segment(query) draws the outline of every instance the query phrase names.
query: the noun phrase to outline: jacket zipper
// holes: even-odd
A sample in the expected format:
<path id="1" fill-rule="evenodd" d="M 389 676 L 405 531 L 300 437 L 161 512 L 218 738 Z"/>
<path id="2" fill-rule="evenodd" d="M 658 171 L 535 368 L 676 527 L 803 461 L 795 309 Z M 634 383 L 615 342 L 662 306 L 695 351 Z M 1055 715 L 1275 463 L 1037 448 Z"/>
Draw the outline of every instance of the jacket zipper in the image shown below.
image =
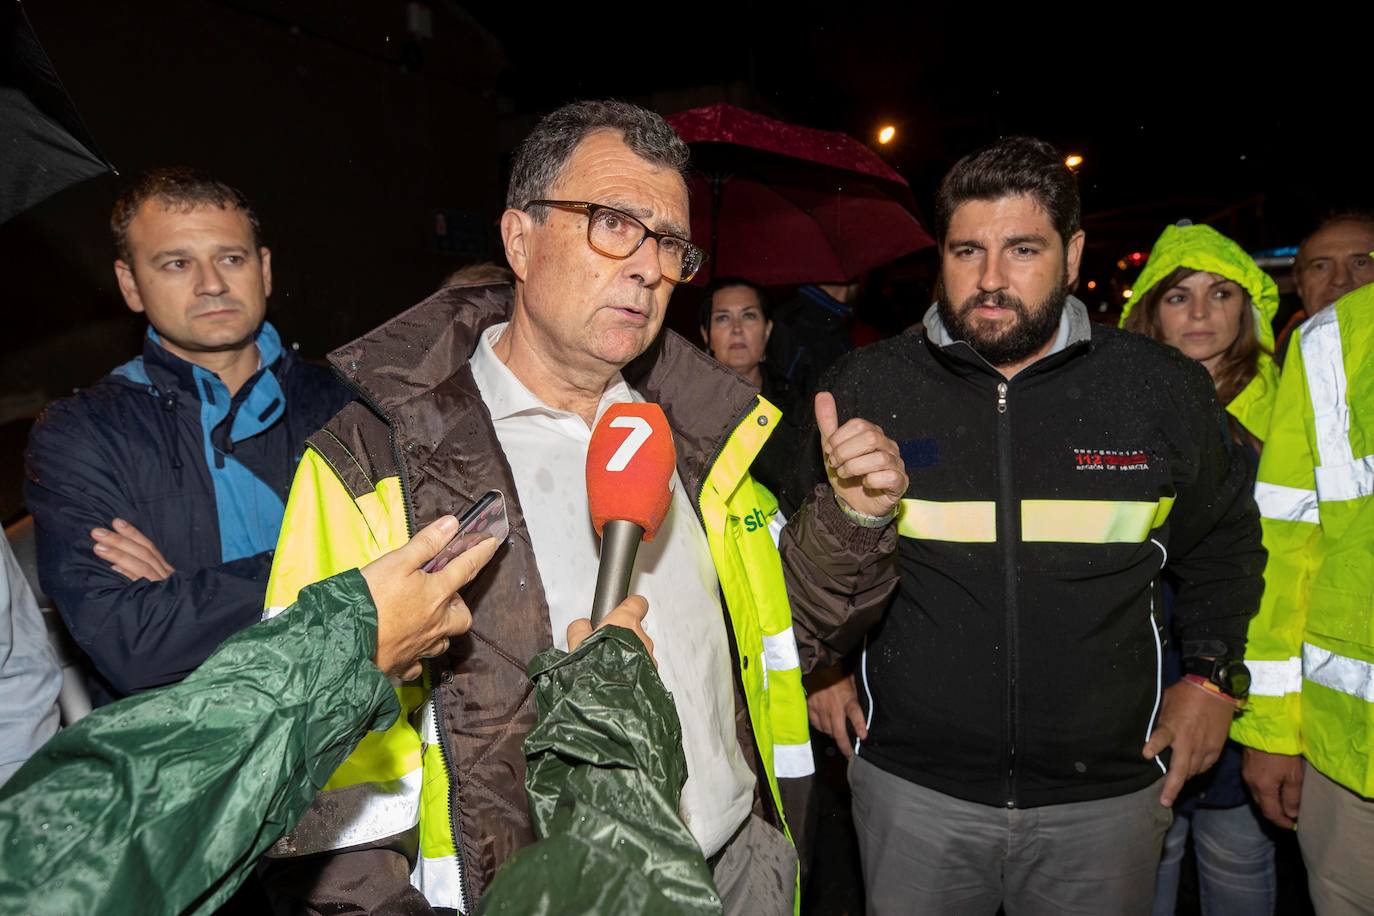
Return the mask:
<path id="1" fill-rule="evenodd" d="M 1016 710 L 1019 643 L 1016 567 L 1016 527 L 1011 433 L 1008 409 L 1008 381 L 1002 380 L 997 383 L 999 503 L 999 527 L 1003 543 L 1006 616 L 1006 678 L 1007 684 L 1004 714 L 1004 726 L 1007 737 L 1007 749 L 1005 757 L 1004 793 L 1006 807 L 1015 808 L 1017 800 L 1016 771 Z"/>
<path id="2" fill-rule="evenodd" d="M 458 826 L 460 811 L 457 793 L 456 769 L 448 743 L 447 732 L 443 726 L 442 709 L 439 686 L 435 684 L 432 660 L 425 660 L 431 686 L 431 702 L 434 708 L 435 730 L 439 740 L 440 755 L 446 774 L 450 774 L 448 793 L 448 803 L 449 825 L 457 858 L 459 895 L 464 913 L 470 916 L 474 911 L 467 879 L 468 865 L 464 853 Z"/>
<path id="3" fill-rule="evenodd" d="M 471 915 L 474 911 L 467 879 L 468 865 L 464 855 L 458 825 L 460 810 L 458 801 L 456 771 L 443 722 L 439 685 L 432 659 L 423 659 L 424 676 L 431 686 L 430 694 L 436 733 L 439 739 L 440 754 L 448 779 L 448 805 L 449 825 L 457 859 L 459 895 L 464 913 Z M 408 539 L 413 538 L 415 531 L 411 490 L 402 453 L 396 438 L 395 427 L 391 419 L 377 404 L 365 389 L 336 369 L 336 373 L 367 407 L 387 424 L 389 441 L 396 466 L 401 492 L 405 525 Z"/>

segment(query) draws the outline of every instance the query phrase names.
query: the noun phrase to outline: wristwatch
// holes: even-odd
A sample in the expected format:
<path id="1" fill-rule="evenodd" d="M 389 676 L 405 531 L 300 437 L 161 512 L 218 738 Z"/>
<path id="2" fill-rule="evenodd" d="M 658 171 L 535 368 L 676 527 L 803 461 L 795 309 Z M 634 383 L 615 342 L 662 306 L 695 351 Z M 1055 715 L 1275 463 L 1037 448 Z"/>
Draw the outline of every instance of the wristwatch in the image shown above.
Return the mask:
<path id="1" fill-rule="evenodd" d="M 1252 677 L 1248 669 L 1240 659 L 1228 658 L 1183 657 L 1181 667 L 1183 677 L 1238 702 L 1243 701 L 1248 697 Z"/>

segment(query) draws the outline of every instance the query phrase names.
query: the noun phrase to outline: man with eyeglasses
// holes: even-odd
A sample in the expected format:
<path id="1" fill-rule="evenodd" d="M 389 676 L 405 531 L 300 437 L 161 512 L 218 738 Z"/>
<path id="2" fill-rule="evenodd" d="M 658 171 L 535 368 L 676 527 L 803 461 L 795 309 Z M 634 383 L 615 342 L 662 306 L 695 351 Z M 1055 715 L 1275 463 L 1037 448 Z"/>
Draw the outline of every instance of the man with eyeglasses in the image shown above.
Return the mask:
<path id="1" fill-rule="evenodd" d="M 591 431 L 599 415 L 614 402 L 658 401 L 673 425 L 678 462 L 671 509 L 654 539 L 641 547 L 633 589 L 648 600 L 647 632 L 678 712 L 689 776 L 680 799 L 665 799 L 665 811 L 677 810 L 710 864 L 726 912 L 792 913 L 798 858 L 788 838 L 780 783 L 811 773 L 805 704 L 782 567 L 747 468 L 779 418 L 752 386 L 674 333 L 659 334 L 672 291 L 699 269 L 704 254 L 688 240 L 687 149 L 660 116 L 622 102 L 584 102 L 565 106 L 542 120 L 518 150 L 500 228 L 515 284 L 451 286 L 331 356 L 361 397 L 315 436 L 294 485 L 268 595 L 269 605 L 284 606 L 308 583 L 372 558 L 436 516 L 461 511 L 492 487 L 505 492 L 512 536 L 464 596 L 473 611 L 473 630 L 429 662 L 423 681 L 398 688 L 406 715 L 387 733 L 371 735 L 332 777 L 303 821 L 275 847 L 266 882 L 280 910 L 317 912 L 444 907 L 469 913 L 506 857 L 533 841 L 521 743 L 537 717 L 526 665 L 586 613 L 596 580 L 599 548 L 589 520 L 584 469 Z M 896 496 L 873 496 L 905 484 L 895 446 L 854 420 L 840 449 L 865 463 L 842 498 L 858 513 L 880 517 Z M 836 505 L 828 517 L 845 537 L 853 525 Z M 650 880 L 673 882 L 668 869 Z"/>
<path id="2" fill-rule="evenodd" d="M 1374 211 L 1350 208 L 1334 210 L 1322 218 L 1317 225 L 1302 241 L 1293 265 L 1293 279 L 1301 305 L 1276 336 L 1275 356 L 1282 365 L 1285 359 L 1292 333 L 1299 325 L 1328 307 L 1347 293 L 1374 281 Z"/>

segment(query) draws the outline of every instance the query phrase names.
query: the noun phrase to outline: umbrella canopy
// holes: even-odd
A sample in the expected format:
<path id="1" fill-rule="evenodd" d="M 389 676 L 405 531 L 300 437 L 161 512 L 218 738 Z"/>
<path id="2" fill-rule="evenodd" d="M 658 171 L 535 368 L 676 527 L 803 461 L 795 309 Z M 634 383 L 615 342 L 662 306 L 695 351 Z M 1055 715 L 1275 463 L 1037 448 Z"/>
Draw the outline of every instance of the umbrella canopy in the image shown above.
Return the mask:
<path id="1" fill-rule="evenodd" d="M 737 276 L 765 285 L 847 281 L 866 271 L 934 243 L 915 215 L 915 206 L 906 180 L 859 141 L 845 134 L 791 125 L 724 103 L 681 112 L 666 119 L 693 150 L 694 173 L 690 181 L 693 237 L 710 255 L 698 278 L 704 282 L 714 276 Z"/>
<path id="2" fill-rule="evenodd" d="M 20 3 L 10 2 L 0 6 L 0 224 L 72 184 L 114 170 L 112 165 L 100 154 L 33 31 Z"/>

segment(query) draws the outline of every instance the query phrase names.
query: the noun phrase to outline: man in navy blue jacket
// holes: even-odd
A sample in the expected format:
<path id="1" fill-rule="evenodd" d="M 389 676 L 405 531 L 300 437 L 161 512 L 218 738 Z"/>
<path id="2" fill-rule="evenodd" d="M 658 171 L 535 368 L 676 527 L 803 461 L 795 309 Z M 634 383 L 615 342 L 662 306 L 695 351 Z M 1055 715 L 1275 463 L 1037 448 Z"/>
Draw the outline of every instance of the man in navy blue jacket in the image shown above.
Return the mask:
<path id="1" fill-rule="evenodd" d="M 89 389 L 48 406 L 30 436 L 25 497 L 36 523 L 40 581 L 97 671 L 93 692 L 96 704 L 179 680 L 192 671 L 229 636 L 259 620 L 284 504 L 304 440 L 350 400 L 350 393 L 328 371 L 302 362 L 264 319 L 271 283 L 271 254 L 261 243 L 259 222 L 241 192 L 205 176 L 177 167 L 146 174 L 117 200 L 111 221 L 118 258 L 113 267 L 128 308 L 146 315 L 150 324 L 142 356 L 120 366 Z"/>

